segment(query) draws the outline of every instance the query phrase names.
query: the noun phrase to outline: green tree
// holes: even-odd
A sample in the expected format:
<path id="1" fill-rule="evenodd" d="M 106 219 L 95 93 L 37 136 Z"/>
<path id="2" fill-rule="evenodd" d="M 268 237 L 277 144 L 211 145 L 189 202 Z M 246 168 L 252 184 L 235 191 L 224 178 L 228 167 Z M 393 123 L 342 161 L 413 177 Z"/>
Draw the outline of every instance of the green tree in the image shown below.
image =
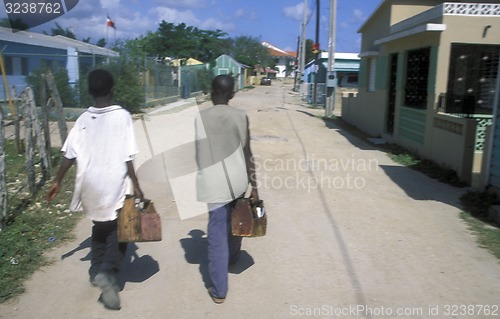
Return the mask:
<path id="1" fill-rule="evenodd" d="M 103 47 L 105 47 L 107 43 L 105 39 L 106 38 L 102 38 L 100 39 L 96 42 L 96 46 Z"/>
<path id="2" fill-rule="evenodd" d="M 246 65 L 253 67 L 258 65 L 263 66 L 272 66 L 274 62 L 268 50 L 263 46 L 262 46 L 260 38 L 245 36 L 240 36 L 230 40 L 231 48 L 230 46 L 229 54 L 239 62 Z"/>
<path id="3" fill-rule="evenodd" d="M 13 21 L 11 21 L 7 18 L 2 18 L 4 19 L 0 19 L 0 26 L 3 27 L 10 28 L 16 30 L 29 30 L 29 25 L 25 23 L 20 19 L 17 19 Z"/>
<path id="4" fill-rule="evenodd" d="M 228 46 L 227 39 L 224 38 L 227 34 L 220 30 L 213 31 L 200 29 L 183 23 L 175 25 L 175 24 L 162 21 L 159 26 L 157 32 L 148 32 L 147 34 L 136 39 L 131 43 L 126 45 L 124 48 L 133 49 L 135 56 L 139 52 L 148 57 L 155 57 L 159 60 L 162 60 L 166 57 L 179 58 L 194 58 L 204 62 L 210 62 L 226 51 Z"/>
<path id="5" fill-rule="evenodd" d="M 312 51 L 312 49 L 314 41 L 310 39 L 306 39 L 306 48 L 305 52 L 306 52 L 305 58 L 305 62 L 306 64 L 310 62 L 315 59 L 315 55 Z"/>
<path id="6" fill-rule="evenodd" d="M 51 69 L 43 65 L 42 67 L 34 71 L 26 77 L 26 81 L 31 88 L 33 89 L 37 106 L 41 103 L 45 103 L 48 101 L 41 101 L 41 91 L 40 91 L 42 79 L 42 74 L 46 74 L 49 72 L 53 73 L 57 88 L 62 101 L 64 107 L 74 107 L 77 105 L 75 97 L 76 93 L 75 89 L 69 84 L 69 78 L 66 69 L 62 68 Z M 48 97 L 50 94 L 46 85 L 47 95 Z"/>
<path id="7" fill-rule="evenodd" d="M 132 113 L 139 113 L 144 105 L 145 98 L 144 93 L 144 89 L 139 80 L 138 75 L 138 70 L 137 66 L 123 58 L 119 58 L 111 61 L 110 63 L 100 65 L 98 68 L 105 69 L 112 73 L 115 83 L 113 94 L 114 94 L 114 102 L 119 105 L 120 105 Z M 88 73 L 83 75 L 79 81 L 80 97 L 81 104 L 84 106 L 88 106 L 94 103 L 93 98 L 88 93 L 88 84 L 87 80 L 89 71 Z"/>
<path id="8" fill-rule="evenodd" d="M 56 22 L 56 27 L 51 29 L 51 31 L 50 35 L 54 36 L 61 35 L 69 38 L 76 39 L 76 37 L 74 33 L 68 28 L 64 28 Z M 48 34 L 45 32 L 44 30 L 44 34 Z"/>

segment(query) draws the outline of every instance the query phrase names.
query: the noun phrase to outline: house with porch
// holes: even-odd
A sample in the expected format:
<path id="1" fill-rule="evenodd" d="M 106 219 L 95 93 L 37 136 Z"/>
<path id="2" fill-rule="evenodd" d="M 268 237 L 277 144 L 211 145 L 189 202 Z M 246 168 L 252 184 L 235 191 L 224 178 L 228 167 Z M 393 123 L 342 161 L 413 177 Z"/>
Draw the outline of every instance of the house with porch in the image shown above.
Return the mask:
<path id="1" fill-rule="evenodd" d="M 358 93 L 342 98 L 342 119 L 373 136 L 383 137 L 387 141 L 401 145 L 410 150 L 445 167 L 455 170 L 460 178 L 478 187 L 493 184 L 500 186 L 500 128 L 495 130 L 498 105 L 498 70 L 500 51 L 500 3 L 496 1 L 470 1 L 450 2 L 434 0 L 384 0 L 359 29 L 362 36 L 360 72 Z"/>
<path id="2" fill-rule="evenodd" d="M 275 78 L 283 78 L 293 76 L 293 71 L 297 61 L 297 52 L 292 52 L 286 51 L 275 46 L 265 41 L 261 43 L 267 49 L 269 53 L 275 60 L 276 65 L 276 69 Z"/>
<path id="3" fill-rule="evenodd" d="M 20 31 L 14 32 L 9 28 L 0 27 L 0 49 L 2 53 L 4 63 L 6 79 L 9 87 L 16 87 L 17 92 L 24 90 L 26 86 L 26 77 L 34 71 L 44 66 L 51 69 L 58 68 L 63 68 L 67 69 L 70 84 L 76 84 L 81 73 L 97 64 L 104 59 L 118 57 L 119 53 L 112 50 L 59 35 L 53 36 L 37 33 L 25 31 Z M 0 100 L 5 100 L 6 93 L 3 81 L 0 81 Z"/>

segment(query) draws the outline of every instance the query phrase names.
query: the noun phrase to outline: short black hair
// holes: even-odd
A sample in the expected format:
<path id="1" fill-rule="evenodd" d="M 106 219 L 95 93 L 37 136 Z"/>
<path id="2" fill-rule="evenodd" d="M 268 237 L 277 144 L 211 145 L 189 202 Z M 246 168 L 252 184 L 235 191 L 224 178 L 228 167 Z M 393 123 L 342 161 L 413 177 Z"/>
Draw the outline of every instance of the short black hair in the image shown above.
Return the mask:
<path id="1" fill-rule="evenodd" d="M 234 92 L 235 84 L 234 78 L 232 76 L 228 75 L 218 75 L 213 79 L 212 84 L 212 94 L 214 94 L 223 97 L 230 98 Z"/>
<path id="2" fill-rule="evenodd" d="M 88 90 L 89 94 L 95 98 L 99 97 L 103 97 L 111 93 L 112 89 L 114 86 L 114 81 L 113 77 L 110 72 L 102 69 L 96 69 L 91 72 L 88 77 Z"/>

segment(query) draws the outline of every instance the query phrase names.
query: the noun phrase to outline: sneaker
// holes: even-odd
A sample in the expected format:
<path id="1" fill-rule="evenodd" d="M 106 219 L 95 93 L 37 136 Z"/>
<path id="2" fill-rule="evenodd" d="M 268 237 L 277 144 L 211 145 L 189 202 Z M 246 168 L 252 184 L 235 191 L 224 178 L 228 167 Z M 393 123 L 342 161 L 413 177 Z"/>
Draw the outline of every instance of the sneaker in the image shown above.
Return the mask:
<path id="1" fill-rule="evenodd" d="M 120 310 L 121 308 L 120 301 L 118 293 L 119 289 L 116 284 L 116 280 L 113 280 L 113 277 L 109 275 L 102 273 L 98 273 L 94 279 L 95 284 L 102 290 L 101 294 L 98 301 L 104 304 L 105 308 L 113 310 Z"/>
<path id="2" fill-rule="evenodd" d="M 97 283 L 95 279 L 95 275 L 94 277 L 90 277 L 89 280 L 91 286 L 94 287 L 98 287 Z"/>
<path id="3" fill-rule="evenodd" d="M 225 300 L 225 298 L 218 297 L 213 294 L 212 287 L 211 287 L 209 288 L 208 289 L 208 293 L 209 295 L 212 299 L 214 303 L 218 304 L 222 304 Z"/>

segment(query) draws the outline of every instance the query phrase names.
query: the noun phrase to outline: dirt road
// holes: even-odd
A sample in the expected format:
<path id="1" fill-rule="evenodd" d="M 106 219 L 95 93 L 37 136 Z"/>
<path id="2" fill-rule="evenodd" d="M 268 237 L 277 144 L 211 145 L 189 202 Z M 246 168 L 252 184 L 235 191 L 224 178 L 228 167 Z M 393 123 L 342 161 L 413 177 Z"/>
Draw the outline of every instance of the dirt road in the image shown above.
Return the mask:
<path id="1" fill-rule="evenodd" d="M 180 220 L 161 156 L 168 145 L 169 136 L 181 133 L 185 113 L 195 106 L 185 103 L 165 107 L 150 114 L 146 121 L 135 123 L 142 154 L 137 161 L 139 179 L 146 194 L 155 201 L 158 210 L 162 215 L 164 238 L 162 242 L 133 245 L 123 274 L 122 311 L 110 312 L 97 303 L 98 289 L 90 287 L 87 277 L 90 223 L 83 219 L 76 229 L 77 240 L 49 253 L 56 259 L 54 264 L 39 271 L 26 283 L 27 292 L 19 298 L 0 305 L 0 318 L 311 318 L 491 318 L 500 315 L 500 265 L 496 259 L 478 246 L 459 215 L 458 198 L 465 190 L 445 185 L 392 162 L 385 154 L 344 130 L 318 118 L 322 111 L 304 108 L 289 88 L 274 82 L 271 87 L 261 87 L 238 93 L 231 105 L 247 110 L 251 124 L 253 152 L 256 156 L 261 196 L 265 202 L 269 216 L 267 237 L 244 240 L 242 261 L 231 270 L 229 294 L 224 304 L 215 306 L 206 293 L 207 271 L 205 230 L 207 215 Z"/>

